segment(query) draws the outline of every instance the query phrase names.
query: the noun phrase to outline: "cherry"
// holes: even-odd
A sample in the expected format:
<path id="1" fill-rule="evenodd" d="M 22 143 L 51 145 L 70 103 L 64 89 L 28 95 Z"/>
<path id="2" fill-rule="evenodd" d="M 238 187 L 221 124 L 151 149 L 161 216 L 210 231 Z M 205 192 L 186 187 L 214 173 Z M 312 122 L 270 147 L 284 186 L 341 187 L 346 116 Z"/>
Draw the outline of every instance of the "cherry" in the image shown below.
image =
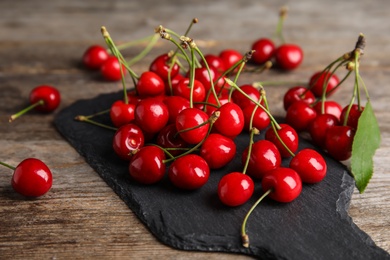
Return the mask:
<path id="1" fill-rule="evenodd" d="M 283 44 L 278 47 L 275 51 L 275 57 L 276 63 L 281 69 L 286 70 L 291 70 L 295 69 L 302 63 L 303 59 L 303 52 L 301 48 L 297 45 L 293 44 Z"/>
<path id="2" fill-rule="evenodd" d="M 191 92 L 191 87 L 189 86 L 190 80 L 189 78 L 183 78 L 177 85 L 173 90 L 173 94 L 177 96 L 181 96 L 189 100 L 190 100 Z M 206 96 L 206 91 L 203 84 L 199 81 L 195 79 L 193 83 L 194 85 L 192 90 L 192 94 L 193 102 L 203 102 Z"/>
<path id="3" fill-rule="evenodd" d="M 323 180 L 326 175 L 327 170 L 327 166 L 325 161 L 323 157 L 316 151 L 312 149 L 307 148 L 300 151 L 294 156 L 290 162 L 289 167 L 297 172 L 301 178 L 302 182 L 309 183 L 314 184 L 312 183 L 317 183 Z"/>
<path id="4" fill-rule="evenodd" d="M 330 128 L 329 128 L 326 134 L 325 143 L 325 148 L 330 155 L 335 159 L 341 161 L 347 160 L 351 157 L 352 147 L 354 137 L 355 133 L 355 129 L 349 126 L 335 126 Z"/>
<path id="5" fill-rule="evenodd" d="M 328 114 L 319 114 L 310 124 L 308 128 L 309 133 L 311 137 L 313 143 L 317 145 L 322 148 L 326 147 L 325 146 L 325 141 L 326 133 L 328 129 L 334 126 L 339 125 L 339 121 L 334 115 Z"/>
<path id="6" fill-rule="evenodd" d="M 233 138 L 240 134 L 244 127 L 244 116 L 241 108 L 237 104 L 229 102 L 220 107 L 217 111 L 219 111 L 220 115 L 218 119 L 214 124 L 215 130 L 225 136 Z"/>
<path id="7" fill-rule="evenodd" d="M 158 96 L 164 94 L 165 92 L 165 86 L 164 82 L 159 75 L 151 71 L 144 71 L 140 76 L 137 83 L 136 87 L 138 94 L 141 98 Z"/>
<path id="8" fill-rule="evenodd" d="M 120 65 L 116 56 L 111 56 L 106 59 L 106 60 L 102 65 L 100 68 L 100 71 L 104 79 L 108 80 L 109 81 L 117 81 L 121 79 L 122 77 L 122 75 L 120 69 Z M 124 75 L 126 72 L 126 70 L 124 66 L 122 64 L 122 71 Z"/>
<path id="9" fill-rule="evenodd" d="M 169 119 L 169 114 L 167 106 L 163 102 L 163 101 L 157 98 L 145 98 L 138 103 L 135 110 L 135 123 L 145 132 L 150 134 L 154 134 L 160 131 L 167 123 Z"/>
<path id="10" fill-rule="evenodd" d="M 121 159 L 126 160 L 130 160 L 132 157 L 132 152 L 144 146 L 144 136 L 142 131 L 137 125 L 133 124 L 125 124 L 116 131 L 112 142 L 113 148 L 115 152 Z"/>
<path id="11" fill-rule="evenodd" d="M 99 69 L 106 60 L 108 59 L 109 55 L 106 49 L 99 45 L 91 45 L 84 53 L 82 59 L 83 64 L 86 68 L 91 69 Z"/>
<path id="12" fill-rule="evenodd" d="M 255 104 L 245 96 L 238 90 L 234 90 L 232 93 L 232 99 L 234 103 L 235 103 L 243 109 L 247 106 L 253 104 L 251 105 Z M 251 85 L 247 84 L 243 85 L 242 84 L 239 88 L 250 97 L 254 100 L 257 101 L 259 101 L 260 97 L 260 93 L 258 89 Z"/>
<path id="13" fill-rule="evenodd" d="M 279 151 L 275 144 L 267 140 L 259 140 L 252 144 L 252 148 L 248 164 L 247 171 L 246 169 L 247 174 L 255 178 L 260 179 L 269 171 L 280 167 L 281 163 L 281 156 Z M 249 148 L 246 148 L 242 155 L 242 164 L 244 165 L 247 160 Z"/>
<path id="14" fill-rule="evenodd" d="M 135 117 L 135 105 L 133 104 L 127 104 L 123 101 L 121 100 L 117 100 L 111 105 L 110 112 L 110 118 L 115 127 L 119 127 L 125 124 L 127 124 L 133 121 Z"/>
<path id="15" fill-rule="evenodd" d="M 208 55 L 204 55 L 204 57 L 207 63 L 210 68 L 214 68 L 218 73 L 222 73 L 226 70 L 224 61 L 218 56 L 216 55 L 210 54 L 206 54 Z M 201 67 L 205 67 L 205 62 L 204 64 L 203 58 L 200 62 L 200 64 L 203 66 Z"/>
<path id="16" fill-rule="evenodd" d="M 362 107 L 361 105 L 359 109 L 359 105 L 355 104 L 354 103 L 351 107 L 346 124 L 347 125 L 352 127 L 355 129 L 357 129 L 358 125 L 358 121 L 364 109 L 363 105 Z M 340 122 L 343 123 L 344 123 L 347 111 L 348 111 L 348 106 L 345 106 L 342 111 L 340 117 Z"/>
<path id="17" fill-rule="evenodd" d="M 210 78 L 211 75 L 211 77 L 212 81 L 214 82 L 217 78 L 217 72 L 213 69 L 211 67 L 209 71 L 206 69 L 208 68 L 202 67 L 195 69 L 195 79 L 202 83 L 204 87 L 205 91 L 209 91 L 209 90 L 211 87 L 211 82 Z M 214 86 L 217 92 L 218 90 L 219 89 L 215 86 Z M 209 73 L 210 71 L 210 75 L 210 76 L 209 75 Z"/>
<path id="18" fill-rule="evenodd" d="M 220 134 L 213 133 L 208 136 L 202 144 L 200 151 L 200 156 L 205 159 L 211 170 L 212 169 L 217 169 L 222 167 L 229 163 L 234 157 L 236 153 L 236 145 L 233 140 Z"/>
<path id="19" fill-rule="evenodd" d="M 309 83 L 309 87 L 313 94 L 317 97 L 322 97 L 323 91 L 325 86 L 325 93 L 327 94 L 339 84 L 339 80 L 337 76 L 338 75 L 332 74 L 329 72 L 317 72 L 311 76 Z"/>
<path id="20" fill-rule="evenodd" d="M 176 62 L 172 67 L 170 63 L 171 57 L 167 54 L 162 54 L 154 59 L 150 65 L 149 70 L 152 72 L 156 73 L 164 82 L 168 81 L 169 75 L 170 72 L 170 78 L 173 79 L 179 72 L 179 66 Z"/>
<path id="21" fill-rule="evenodd" d="M 252 61 L 258 64 L 262 64 L 268 61 L 273 57 L 275 50 L 276 49 L 274 44 L 273 41 L 267 38 L 261 38 L 254 42 L 251 49 L 256 51 L 252 54 Z"/>
<path id="22" fill-rule="evenodd" d="M 166 126 L 159 132 L 156 140 L 156 144 L 164 148 L 176 148 L 168 151 L 172 156 L 176 156 L 182 153 L 183 151 L 179 149 L 181 148 L 185 148 L 189 145 L 181 138 L 181 136 L 177 134 L 177 131 L 175 123 L 173 123 Z"/>
<path id="23" fill-rule="evenodd" d="M 232 172 L 227 174 L 222 177 L 218 184 L 218 194 L 219 198 L 223 204 L 233 207 L 241 205 L 248 201 L 251 197 L 253 193 L 254 189 L 254 183 L 250 176 L 247 175 L 240 172 Z"/>
<path id="24" fill-rule="evenodd" d="M 171 79 L 171 86 L 170 86 L 168 81 L 165 81 L 165 93 L 168 95 L 172 95 L 173 93 L 173 89 L 175 89 L 180 81 L 185 77 L 182 74 L 178 73 Z"/>
<path id="25" fill-rule="evenodd" d="M 189 100 L 183 97 L 179 96 L 166 96 L 164 100 L 163 101 L 167 107 L 168 109 L 169 114 L 169 118 L 168 123 L 175 123 L 176 121 L 176 119 L 179 113 L 183 110 L 190 107 L 190 104 Z"/>
<path id="26" fill-rule="evenodd" d="M 198 155 L 194 154 L 188 154 L 183 156 L 176 159 L 170 166 L 168 170 L 168 176 L 171 182 L 177 187 L 182 189 L 191 190 L 197 189 L 201 187 L 208 181 L 210 173 L 209 167 L 207 163 L 203 158 Z"/>
<path id="27" fill-rule="evenodd" d="M 45 194 L 51 189 L 52 185 L 52 174 L 50 170 L 46 164 L 40 160 L 35 158 L 27 158 L 14 167 L 2 162 L 0 164 L 14 170 L 11 182 L 13 189 L 18 193 L 24 196 L 29 197 L 37 197 L 41 196 Z"/>
<path id="28" fill-rule="evenodd" d="M 208 132 L 209 128 L 209 123 L 207 122 L 209 117 L 206 113 L 199 109 L 195 108 L 188 108 L 181 111 L 177 117 L 176 122 L 176 127 L 180 135 L 187 143 L 192 144 L 197 144 L 201 142 L 206 136 Z"/>
<path id="29" fill-rule="evenodd" d="M 217 100 L 214 95 L 209 95 L 207 99 L 206 101 L 205 99 L 205 103 L 207 103 L 207 105 L 205 105 L 205 111 L 208 115 L 212 115 L 218 108 L 218 105 Z M 218 98 L 219 104 L 221 106 L 229 102 L 229 97 L 227 93 L 225 92 L 224 92 L 220 94 Z"/>
<path id="30" fill-rule="evenodd" d="M 248 131 L 250 131 L 250 121 L 252 117 L 253 110 L 256 108 L 255 114 L 254 114 L 252 122 L 252 126 L 260 131 L 267 128 L 268 127 L 270 123 L 270 119 L 268 115 L 262 108 L 258 107 L 255 105 L 248 105 L 250 106 L 246 106 L 243 110 L 244 118 L 244 129 Z"/>
<path id="31" fill-rule="evenodd" d="M 261 185 L 263 190 L 266 191 L 271 190 L 268 196 L 274 200 L 279 202 L 283 202 L 285 203 L 290 202 L 297 198 L 300 194 L 302 189 L 302 182 L 300 177 L 296 171 L 290 168 L 280 167 L 275 169 L 268 172 L 262 179 Z"/>
<path id="32" fill-rule="evenodd" d="M 59 91 L 55 87 L 47 85 L 41 85 L 32 89 L 29 96 L 29 101 L 30 105 L 24 109 L 16 113 L 9 118 L 9 122 L 11 122 L 22 115 L 31 110 L 34 109 L 38 111 L 47 113 L 55 110 L 59 105 L 61 100 L 61 96 Z"/>
<path id="33" fill-rule="evenodd" d="M 149 146 L 145 146 L 138 150 L 132 157 L 129 166 L 129 173 L 132 178 L 138 182 L 144 184 L 153 184 L 158 182 L 164 177 L 165 173 L 165 164 L 164 162 L 165 158 L 165 154 L 162 149 L 156 146 L 151 145 Z"/>
<path id="34" fill-rule="evenodd" d="M 340 119 L 342 108 L 340 104 L 338 102 L 329 100 L 325 100 L 324 103 L 324 112 L 322 113 L 322 102 L 317 102 L 319 103 L 315 104 L 313 108 L 317 111 L 317 114 L 331 114 L 335 116 L 338 119 Z"/>
<path id="35" fill-rule="evenodd" d="M 315 97 L 313 93 L 309 90 L 306 88 L 302 86 L 297 86 L 290 88 L 285 94 L 283 100 L 284 109 L 287 110 L 290 105 L 296 101 L 302 100 L 308 104 L 311 104 L 315 102 Z"/>
<path id="36" fill-rule="evenodd" d="M 283 142 L 289 149 L 292 153 L 296 153 L 295 152 L 298 148 L 298 137 L 297 133 L 290 125 L 286 124 L 279 124 L 280 128 L 277 132 L 280 138 Z M 279 140 L 277 136 L 272 127 L 266 131 L 265 135 L 265 139 L 270 141 L 274 143 L 278 149 L 282 157 L 290 157 L 291 155 L 288 151 Z"/>
<path id="37" fill-rule="evenodd" d="M 311 122 L 316 118 L 317 114 L 316 110 L 314 109 L 304 101 L 303 100 L 299 100 L 290 105 L 287 110 L 286 115 L 286 123 L 290 125 L 298 132 L 300 132 L 306 130 Z"/>
<path id="38" fill-rule="evenodd" d="M 227 70 L 241 60 L 242 60 L 243 56 L 241 53 L 233 49 L 224 49 L 226 50 L 222 50 L 219 54 L 219 56 L 223 61 L 225 65 L 225 70 Z M 233 71 L 235 72 L 239 69 L 237 68 Z"/>

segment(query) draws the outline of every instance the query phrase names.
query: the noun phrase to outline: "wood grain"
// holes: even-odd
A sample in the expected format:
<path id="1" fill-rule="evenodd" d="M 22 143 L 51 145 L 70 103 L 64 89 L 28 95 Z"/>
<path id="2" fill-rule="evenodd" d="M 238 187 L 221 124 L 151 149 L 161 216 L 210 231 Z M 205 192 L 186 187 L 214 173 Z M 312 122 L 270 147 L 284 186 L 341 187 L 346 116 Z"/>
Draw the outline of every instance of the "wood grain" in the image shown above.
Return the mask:
<path id="1" fill-rule="evenodd" d="M 27 157 L 37 157 L 46 162 L 54 173 L 54 184 L 51 192 L 39 199 L 25 199 L 14 193 L 10 185 L 11 171 L 2 167 L 0 173 L 0 259 L 55 259 L 126 258 L 153 259 L 158 257 L 165 259 L 235 259 L 248 257 L 218 253 L 188 252 L 175 250 L 162 244 L 154 238 L 129 209 L 85 162 L 83 158 L 65 141 L 51 124 L 55 114 L 41 114 L 34 112 L 20 118 L 11 124 L 7 123 L 9 115 L 27 105 L 27 97 L 32 87 L 43 84 L 57 85 L 62 94 L 61 110 L 79 99 L 92 98 L 99 94 L 121 90 L 121 84 L 102 81 L 98 73 L 84 70 L 80 65 L 80 59 L 85 49 L 92 44 L 104 44 L 100 34 L 100 26 L 105 25 L 115 40 L 124 41 L 140 38 L 152 34 L 154 27 L 160 24 L 179 32 L 185 31 L 188 23 L 193 17 L 199 17 L 200 23 L 193 28 L 193 36 L 204 53 L 216 53 L 225 48 L 234 48 L 244 52 L 250 49 L 251 42 L 258 37 L 272 35 L 277 22 L 277 14 L 284 1 L 261 2 L 253 0 L 242 2 L 236 1 L 197 1 L 193 3 L 163 0 L 156 3 L 150 0 L 138 1 L 42 1 L 18 1 L 2 0 L 0 4 L 0 103 L 0 134 L 1 160 L 14 165 Z M 370 236 L 377 245 L 390 252 L 390 188 L 388 159 L 390 154 L 390 118 L 389 114 L 390 48 L 389 21 L 385 12 L 390 5 L 386 0 L 344 2 L 300 0 L 288 3 L 290 12 L 284 27 L 286 38 L 301 45 L 305 52 L 305 60 L 301 67 L 292 73 L 281 73 L 273 70 L 262 74 L 244 74 L 240 79 L 240 83 L 269 80 L 302 81 L 337 57 L 353 47 L 359 33 L 364 32 L 367 38 L 367 46 L 360 70 L 369 90 L 382 135 L 382 143 L 374 158 L 375 170 L 372 180 L 364 194 L 354 193 L 349 212 L 355 223 Z M 266 89 L 275 115 L 284 116 L 281 99 L 288 86 L 275 86 Z M 134 68 L 138 73 L 146 69 L 154 56 L 173 47 L 161 40 L 155 50 Z M 351 88 L 345 87 L 333 98 L 345 105 L 351 92 Z M 136 47 L 124 53 L 130 57 L 139 52 L 142 47 Z"/>

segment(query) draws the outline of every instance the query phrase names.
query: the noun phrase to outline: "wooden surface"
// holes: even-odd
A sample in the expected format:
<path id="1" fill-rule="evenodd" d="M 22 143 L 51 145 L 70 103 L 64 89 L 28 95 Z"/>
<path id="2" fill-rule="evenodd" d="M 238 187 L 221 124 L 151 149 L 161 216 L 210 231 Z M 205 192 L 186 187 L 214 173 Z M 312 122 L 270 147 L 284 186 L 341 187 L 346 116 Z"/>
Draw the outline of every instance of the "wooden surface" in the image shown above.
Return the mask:
<path id="1" fill-rule="evenodd" d="M 165 259 L 221 259 L 238 259 L 237 255 L 213 253 L 177 251 L 158 242 L 139 221 L 131 211 L 85 162 L 83 158 L 64 140 L 51 123 L 56 113 L 44 115 L 33 112 L 9 124 L 8 116 L 26 106 L 29 92 L 35 86 L 43 84 L 54 84 L 62 93 L 61 110 L 79 99 L 92 98 L 99 94 L 120 90 L 121 84 L 102 81 L 98 74 L 80 68 L 80 59 L 85 49 L 92 44 L 104 44 L 100 34 L 100 26 L 105 25 L 116 41 L 127 41 L 152 34 L 155 27 L 161 24 L 178 32 L 184 32 L 192 17 L 198 17 L 200 23 L 194 27 L 191 35 L 205 53 L 217 53 L 224 48 L 234 48 L 242 52 L 248 51 L 252 42 L 258 37 L 271 36 L 277 23 L 278 9 L 286 3 L 290 11 L 285 26 L 285 37 L 290 41 L 301 45 L 305 52 L 305 60 L 301 67 L 292 73 L 267 72 L 261 75 L 245 74 L 240 79 L 241 84 L 262 80 L 291 80 L 306 81 L 314 71 L 321 69 L 331 61 L 353 47 L 359 33 L 363 32 L 367 39 L 366 51 L 361 64 L 361 73 L 369 90 L 382 133 L 382 143 L 374 158 L 375 173 L 365 193 L 354 192 L 349 212 L 355 223 L 372 237 L 377 245 L 390 252 L 390 182 L 388 158 L 390 154 L 390 117 L 389 113 L 390 51 L 390 22 L 386 13 L 389 9 L 389 2 L 385 0 L 342 2 L 334 0 L 328 1 L 244 1 L 196 1 L 196 4 L 182 1 L 93 1 L 58 0 L 48 1 L 19 1 L 1 0 L 0 5 L 0 132 L 1 160 L 16 166 L 23 158 L 36 157 L 44 161 L 52 170 L 54 177 L 53 189 L 40 199 L 26 199 L 14 193 L 10 185 L 11 171 L 2 166 L 0 174 L 0 259 L 50 259 L 127 258 L 153 259 L 157 257 Z M 288 86 L 266 88 L 275 115 L 284 115 L 281 98 Z M 155 55 L 173 48 L 168 43 L 160 41 L 156 49 L 143 61 L 133 68 L 138 73 L 146 69 Z M 333 98 L 343 104 L 347 103 L 352 88 L 345 87 Z M 129 57 L 142 50 L 138 47 L 125 52 Z"/>

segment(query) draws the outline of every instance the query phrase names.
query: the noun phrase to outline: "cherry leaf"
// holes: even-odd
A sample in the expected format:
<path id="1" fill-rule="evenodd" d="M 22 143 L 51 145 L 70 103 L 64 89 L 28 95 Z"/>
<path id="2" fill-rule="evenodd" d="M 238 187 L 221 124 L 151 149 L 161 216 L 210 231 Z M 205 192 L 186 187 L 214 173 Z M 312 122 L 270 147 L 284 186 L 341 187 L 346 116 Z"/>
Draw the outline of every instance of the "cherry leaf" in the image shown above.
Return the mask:
<path id="1" fill-rule="evenodd" d="M 359 119 L 358 124 L 357 130 L 355 135 L 352 148 L 351 167 L 351 171 L 353 176 L 355 180 L 356 186 L 361 194 L 363 193 L 371 178 L 373 174 L 373 157 L 376 151 L 379 147 L 381 141 L 381 137 L 378 123 L 372 108 L 370 101 L 368 101 Z"/>

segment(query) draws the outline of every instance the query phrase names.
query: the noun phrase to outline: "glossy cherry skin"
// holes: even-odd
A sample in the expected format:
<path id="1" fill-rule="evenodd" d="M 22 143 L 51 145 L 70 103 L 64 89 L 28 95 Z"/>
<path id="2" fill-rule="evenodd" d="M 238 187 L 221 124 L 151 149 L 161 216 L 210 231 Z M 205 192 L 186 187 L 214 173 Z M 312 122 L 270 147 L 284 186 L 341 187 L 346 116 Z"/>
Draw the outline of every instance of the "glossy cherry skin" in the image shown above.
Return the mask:
<path id="1" fill-rule="evenodd" d="M 226 50 L 222 50 L 219 54 L 219 57 L 222 59 L 225 65 L 225 70 L 227 70 L 231 68 L 234 65 L 241 60 L 242 60 L 243 56 L 241 53 L 236 50 L 232 49 L 224 49 Z M 235 73 L 238 69 L 238 66 L 234 71 Z"/>
<path id="2" fill-rule="evenodd" d="M 234 157 L 236 153 L 236 145 L 233 140 L 220 134 L 212 133 L 205 140 L 202 145 L 200 149 L 200 156 L 205 159 L 211 169 L 217 169 L 221 168 L 230 162 Z"/>
<path id="3" fill-rule="evenodd" d="M 197 144 L 201 142 L 206 136 L 210 127 L 209 123 L 205 123 L 209 118 L 207 114 L 201 110 L 194 108 L 188 108 L 181 111 L 177 117 L 176 122 L 176 127 L 179 133 L 183 140 L 190 144 Z M 193 128 L 192 130 L 187 130 Z M 186 129 L 187 131 L 182 131 Z"/>
<path id="4" fill-rule="evenodd" d="M 121 100 L 117 100 L 111 105 L 110 112 L 110 118 L 112 122 L 115 127 L 119 127 L 125 124 L 127 124 L 133 121 L 135 117 L 135 105 L 133 104 L 127 104 L 123 101 Z"/>
<path id="5" fill-rule="evenodd" d="M 165 91 L 166 95 L 173 95 L 173 89 L 175 89 L 180 81 L 185 77 L 182 74 L 178 73 L 171 79 L 171 84 L 170 86 L 168 81 L 165 81 Z"/>
<path id="6" fill-rule="evenodd" d="M 189 84 L 191 79 L 187 78 L 183 78 L 177 85 L 173 90 L 174 95 L 183 97 L 189 100 L 190 100 L 191 90 L 191 88 Z M 202 83 L 199 81 L 195 79 L 193 83 L 194 85 L 193 84 L 192 94 L 193 102 L 203 102 L 206 96 L 206 91 Z"/>
<path id="7" fill-rule="evenodd" d="M 165 94 L 165 84 L 161 77 L 155 73 L 151 71 L 144 71 L 140 76 L 137 83 L 136 87 L 138 94 L 141 98 L 152 97 L 161 95 Z"/>
<path id="8" fill-rule="evenodd" d="M 165 83 L 168 79 L 170 74 L 171 79 L 175 77 L 179 72 L 179 66 L 176 62 L 172 67 L 170 63 L 170 58 L 168 54 L 162 54 L 154 59 L 150 65 L 149 69 L 150 71 L 156 73 Z"/>
<path id="9" fill-rule="evenodd" d="M 99 45 L 91 45 L 84 53 L 82 59 L 83 64 L 86 68 L 91 69 L 99 69 L 106 60 L 108 59 L 109 55 L 106 49 Z"/>
<path id="10" fill-rule="evenodd" d="M 309 90 L 306 88 L 302 86 L 297 86 L 290 88 L 285 94 L 283 100 L 283 105 L 285 110 L 287 110 L 290 105 L 295 102 L 301 100 L 310 105 L 314 103 L 315 101 L 315 97 L 313 93 Z"/>
<path id="11" fill-rule="evenodd" d="M 217 100 L 214 95 L 210 94 L 208 98 L 204 101 L 209 105 L 206 105 L 205 111 L 208 115 L 212 115 L 218 108 L 218 105 Z M 221 106 L 229 102 L 229 96 L 224 91 L 218 98 L 219 103 Z"/>
<path id="12" fill-rule="evenodd" d="M 312 149 L 307 148 L 300 151 L 294 156 L 290 162 L 289 167 L 297 172 L 301 178 L 302 182 L 307 183 L 313 184 L 322 181 L 326 175 L 327 171 L 327 166 L 326 162 L 322 156 L 316 151 Z"/>
<path id="13" fill-rule="evenodd" d="M 152 184 L 156 183 L 162 179 L 165 175 L 166 167 L 164 162 L 165 158 L 165 154 L 159 147 L 151 145 L 142 147 L 138 152 L 133 155 L 129 164 L 129 173 L 132 178 L 136 181 L 143 184 Z"/>
<path id="14" fill-rule="evenodd" d="M 299 141 L 297 133 L 290 125 L 286 124 L 278 124 L 281 128 L 277 131 L 281 139 L 290 150 L 294 154 L 298 148 Z M 271 127 L 266 131 L 265 135 L 265 139 L 270 141 L 274 143 L 278 149 L 281 155 L 281 156 L 286 158 L 291 156 L 290 154 L 278 139 L 272 127 Z"/>
<path id="15" fill-rule="evenodd" d="M 247 106 L 250 105 L 254 105 L 254 103 L 245 96 L 239 91 L 238 90 L 234 90 L 232 94 L 232 99 L 234 103 L 235 103 L 243 109 Z M 251 85 L 247 84 L 243 85 L 242 84 L 239 88 L 250 97 L 254 100 L 257 101 L 259 101 L 260 97 L 260 93 L 258 89 Z"/>
<path id="16" fill-rule="evenodd" d="M 188 154 L 178 158 L 171 164 L 168 170 L 168 176 L 173 185 L 179 188 L 187 190 L 193 190 L 198 189 L 204 185 L 208 181 L 210 173 L 209 167 L 207 163 L 203 158 L 198 155 L 194 154 Z"/>
<path id="17" fill-rule="evenodd" d="M 324 100 L 324 113 L 322 113 L 322 106 L 321 102 L 319 102 L 316 104 L 315 104 L 313 108 L 316 110 L 317 114 L 330 114 L 334 115 L 337 119 L 340 119 L 342 108 L 340 104 L 338 102 L 330 100 L 326 100 L 325 102 Z"/>
<path id="18" fill-rule="evenodd" d="M 254 109 L 257 108 L 256 109 L 252 122 L 252 126 L 260 131 L 267 128 L 270 124 L 270 119 L 268 115 L 263 109 L 259 107 L 256 108 L 256 107 L 256 105 L 248 105 L 250 106 L 246 106 L 243 110 L 244 118 L 244 129 L 248 131 L 252 130 L 248 128 L 250 127 L 250 122 Z"/>
<path id="19" fill-rule="evenodd" d="M 211 88 L 211 83 L 210 76 L 213 82 L 217 79 L 217 72 L 213 69 L 211 67 L 209 72 L 207 69 L 208 68 L 202 67 L 195 69 L 195 79 L 202 83 L 206 92 Z M 213 85 L 216 90 L 218 93 L 218 89 L 217 86 Z M 187 75 L 187 79 L 189 76 L 190 75 Z M 210 75 L 209 74 L 210 71 Z"/>
<path id="20" fill-rule="evenodd" d="M 357 129 L 358 125 L 358 121 L 364 109 L 364 106 L 359 107 L 357 104 L 353 104 L 350 110 L 346 124 L 347 125 L 352 127 L 355 129 Z M 348 106 L 345 106 L 342 111 L 340 117 L 340 122 L 343 123 L 344 123 L 346 115 L 348 108 Z"/>
<path id="21" fill-rule="evenodd" d="M 316 118 L 317 114 L 316 110 L 314 109 L 304 101 L 300 100 L 295 102 L 288 107 L 286 114 L 286 123 L 293 127 L 297 132 L 305 131 L 313 120 Z"/>
<path id="22" fill-rule="evenodd" d="M 252 45 L 252 50 L 256 50 L 255 51 L 252 55 L 251 61 L 258 64 L 262 64 L 272 59 L 273 56 L 275 51 L 275 45 L 272 40 L 271 40 L 267 38 L 262 38 L 255 41 Z"/>
<path id="23" fill-rule="evenodd" d="M 156 144 L 164 148 L 184 148 L 188 147 L 188 143 L 185 142 L 177 132 L 176 125 L 173 123 L 164 127 L 158 134 L 156 140 Z M 177 150 L 169 150 L 169 153 L 171 153 L 171 155 L 176 156 L 184 152 L 184 151 L 179 149 Z"/>
<path id="24" fill-rule="evenodd" d="M 159 132 L 168 122 L 169 118 L 169 114 L 167 106 L 163 102 L 162 100 L 155 98 L 145 98 L 138 103 L 135 110 L 135 123 L 145 132 L 152 134 Z"/>
<path id="25" fill-rule="evenodd" d="M 142 131 L 137 125 L 133 124 L 125 124 L 118 129 L 115 133 L 112 144 L 113 148 L 115 152 L 121 159 L 126 160 L 130 160 L 132 157 L 132 152 L 143 147 L 144 145 L 144 136 Z"/>
<path id="26" fill-rule="evenodd" d="M 263 178 L 261 183 L 263 191 L 265 192 L 271 189 L 272 191 L 268 196 L 276 201 L 285 203 L 290 202 L 297 198 L 300 194 L 302 189 L 302 182 L 297 172 L 290 168 L 280 167 L 275 169 L 268 172 Z"/>
<path id="27" fill-rule="evenodd" d="M 224 61 L 219 57 L 219 56 L 211 54 L 206 54 L 208 55 L 204 55 L 204 57 L 207 63 L 210 68 L 214 68 L 217 72 L 222 73 L 226 70 Z M 200 65 L 201 63 L 202 67 L 205 67 L 205 64 L 203 60 L 200 60 Z"/>
<path id="28" fill-rule="evenodd" d="M 329 72 L 318 72 L 314 74 L 313 74 L 309 82 L 309 87 L 313 94 L 317 97 L 322 97 L 322 96 L 324 85 L 327 80 L 327 83 L 325 87 L 325 93 L 328 93 L 333 89 L 339 84 L 339 78 L 334 74 L 330 75 L 332 74 Z"/>
<path id="29" fill-rule="evenodd" d="M 355 133 L 355 129 L 349 126 L 336 126 L 329 128 L 326 134 L 325 144 L 325 148 L 330 155 L 335 159 L 341 161 L 348 160 L 351 156 L 352 150 L 352 146 Z"/>
<path id="30" fill-rule="evenodd" d="M 59 105 L 61 101 L 61 97 L 60 93 L 55 87 L 47 85 L 42 85 L 34 88 L 30 93 L 29 100 L 30 104 L 34 104 L 43 100 L 44 103 L 35 107 L 35 110 L 42 112 L 51 112 L 55 110 Z"/>
<path id="31" fill-rule="evenodd" d="M 310 124 L 308 128 L 309 133 L 314 144 L 322 148 L 326 147 L 325 146 L 325 140 L 328 129 L 334 126 L 339 125 L 339 121 L 334 115 L 328 114 L 320 114 L 322 115 L 317 115 L 317 116 Z"/>
<path id="32" fill-rule="evenodd" d="M 254 183 L 250 176 L 247 175 L 240 172 L 232 172 L 227 174 L 222 177 L 218 184 L 218 196 L 222 203 L 228 206 L 235 207 L 243 204 L 247 202 L 251 197 L 253 193 L 254 189 Z"/>
<path id="33" fill-rule="evenodd" d="M 301 48 L 297 45 L 293 44 L 283 44 L 278 47 L 275 51 L 275 57 L 276 63 L 278 67 L 284 70 L 291 70 L 295 69 L 302 63 L 303 59 L 303 52 Z"/>
<path id="34" fill-rule="evenodd" d="M 50 170 L 45 163 L 38 159 L 34 158 L 27 158 L 18 164 L 15 169 L 12 178 L 11 183 L 14 190 L 18 193 L 24 196 L 29 197 L 38 197 L 43 195 L 51 189 L 52 185 L 52 174 Z"/>
<path id="35" fill-rule="evenodd" d="M 219 133 L 225 136 L 233 138 L 240 134 L 244 127 L 244 116 L 242 110 L 238 105 L 231 102 L 228 102 L 220 107 L 220 108 L 216 110 L 220 112 L 220 116 L 214 124 L 215 130 Z"/>
<path id="36" fill-rule="evenodd" d="M 100 68 L 100 71 L 104 79 L 110 81 L 119 81 L 122 77 L 122 75 L 120 69 L 120 65 L 117 58 L 115 56 L 111 56 L 107 58 L 107 59 L 102 65 Z M 122 65 L 123 76 L 124 75 L 126 74 L 126 70 L 124 66 Z"/>
<path id="37" fill-rule="evenodd" d="M 168 109 L 169 114 L 169 118 L 168 123 L 175 123 L 176 121 L 176 119 L 179 113 L 183 110 L 190 107 L 190 104 L 189 100 L 183 97 L 179 96 L 166 96 L 164 100 L 163 101 L 167 107 Z"/>
<path id="38" fill-rule="evenodd" d="M 246 173 L 251 176 L 257 179 L 262 179 L 265 174 L 269 171 L 280 167 L 281 163 L 281 156 L 279 151 L 275 145 L 271 142 L 267 140 L 260 140 L 253 143 L 248 165 Z M 242 164 L 245 165 L 248 156 L 249 146 L 244 151 L 242 155 Z"/>

